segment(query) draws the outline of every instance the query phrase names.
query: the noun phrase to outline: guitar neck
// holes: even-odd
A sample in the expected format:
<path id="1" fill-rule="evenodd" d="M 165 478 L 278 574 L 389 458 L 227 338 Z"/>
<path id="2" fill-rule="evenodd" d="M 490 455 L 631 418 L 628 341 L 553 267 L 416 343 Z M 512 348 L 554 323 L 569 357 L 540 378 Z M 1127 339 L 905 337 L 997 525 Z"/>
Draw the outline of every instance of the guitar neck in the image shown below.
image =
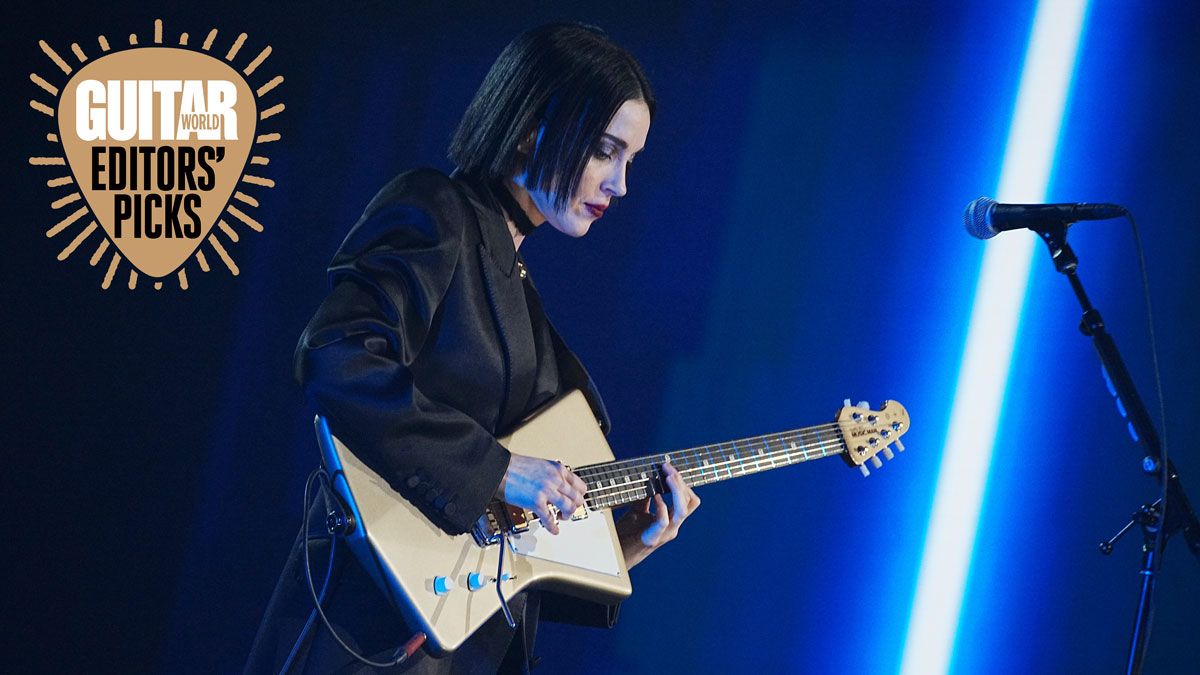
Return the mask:
<path id="1" fill-rule="evenodd" d="M 611 508 L 634 502 L 665 491 L 660 466 L 667 460 L 678 469 L 687 486 L 698 486 L 843 453 L 847 450 L 837 423 L 830 423 L 790 431 L 686 449 L 576 468 L 575 472 L 588 485 L 587 502 L 591 509 Z"/>

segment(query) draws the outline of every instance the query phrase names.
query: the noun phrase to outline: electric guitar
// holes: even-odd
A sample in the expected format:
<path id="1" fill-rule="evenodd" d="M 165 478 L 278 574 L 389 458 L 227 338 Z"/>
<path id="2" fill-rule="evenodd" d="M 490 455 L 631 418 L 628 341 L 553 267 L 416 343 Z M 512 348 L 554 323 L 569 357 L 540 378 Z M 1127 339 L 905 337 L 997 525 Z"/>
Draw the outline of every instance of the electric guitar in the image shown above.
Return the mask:
<path id="1" fill-rule="evenodd" d="M 316 418 L 317 437 L 326 471 L 346 514 L 342 533 L 368 572 L 415 629 L 425 632 L 428 646 L 437 654 L 450 653 L 501 608 L 501 601 L 529 588 L 546 589 L 604 603 L 616 603 L 633 592 L 612 515 L 612 509 L 664 491 L 660 464 L 668 458 L 691 487 L 835 455 L 868 476 L 868 462 L 881 467 L 880 455 L 892 460 L 892 447 L 904 451 L 900 438 L 908 431 L 909 416 L 901 404 L 888 400 L 875 412 L 865 402 L 853 407 L 848 399 L 832 423 L 617 462 L 581 391 L 571 391 L 529 419 L 499 443 L 514 453 L 564 462 L 587 484 L 586 506 L 570 516 L 561 513 L 560 534 L 551 536 L 533 513 L 494 499 L 469 534 L 450 535 L 435 525 L 332 435 L 324 418 Z"/>

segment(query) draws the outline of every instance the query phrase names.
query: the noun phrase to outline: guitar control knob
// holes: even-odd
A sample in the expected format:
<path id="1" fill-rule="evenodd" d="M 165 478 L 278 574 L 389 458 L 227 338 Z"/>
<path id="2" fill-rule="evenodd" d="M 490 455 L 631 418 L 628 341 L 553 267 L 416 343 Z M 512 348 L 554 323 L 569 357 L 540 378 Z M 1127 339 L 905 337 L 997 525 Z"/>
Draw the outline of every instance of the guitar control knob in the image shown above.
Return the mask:
<path id="1" fill-rule="evenodd" d="M 436 595 L 444 595 L 456 588 L 456 584 L 451 578 L 443 576 L 436 576 L 433 583 L 433 588 Z"/>
<path id="2" fill-rule="evenodd" d="M 491 578 L 483 574 L 475 572 L 468 575 L 468 587 L 470 591 L 474 592 L 486 587 L 491 582 Z"/>

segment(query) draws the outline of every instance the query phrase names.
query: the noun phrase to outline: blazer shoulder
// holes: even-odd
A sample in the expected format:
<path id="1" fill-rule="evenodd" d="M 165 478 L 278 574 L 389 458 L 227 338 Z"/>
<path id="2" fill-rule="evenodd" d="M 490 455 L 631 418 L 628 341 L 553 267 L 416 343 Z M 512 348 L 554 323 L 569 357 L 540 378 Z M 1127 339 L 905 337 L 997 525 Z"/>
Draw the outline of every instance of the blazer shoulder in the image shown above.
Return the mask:
<path id="1" fill-rule="evenodd" d="M 400 174 L 385 185 L 372 199 L 341 245 L 333 265 L 380 247 L 396 249 L 425 248 L 447 242 L 461 242 L 467 223 L 473 222 L 475 215 L 468 201 L 450 177 L 438 170 L 430 168 L 420 168 Z"/>

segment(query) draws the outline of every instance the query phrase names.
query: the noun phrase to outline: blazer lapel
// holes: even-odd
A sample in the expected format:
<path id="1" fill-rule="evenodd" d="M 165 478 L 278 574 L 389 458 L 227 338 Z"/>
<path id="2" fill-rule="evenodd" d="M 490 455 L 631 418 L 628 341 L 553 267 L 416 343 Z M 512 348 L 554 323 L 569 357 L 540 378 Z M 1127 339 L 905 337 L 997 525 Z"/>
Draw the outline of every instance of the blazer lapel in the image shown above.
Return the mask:
<path id="1" fill-rule="evenodd" d="M 495 431 L 502 431 L 521 419 L 532 392 L 536 371 L 535 345 L 521 277 L 518 267 L 518 257 L 506 224 L 490 195 L 476 193 L 471 201 L 476 217 L 480 239 L 478 247 L 479 263 L 491 310 L 505 358 L 505 393 Z"/>

